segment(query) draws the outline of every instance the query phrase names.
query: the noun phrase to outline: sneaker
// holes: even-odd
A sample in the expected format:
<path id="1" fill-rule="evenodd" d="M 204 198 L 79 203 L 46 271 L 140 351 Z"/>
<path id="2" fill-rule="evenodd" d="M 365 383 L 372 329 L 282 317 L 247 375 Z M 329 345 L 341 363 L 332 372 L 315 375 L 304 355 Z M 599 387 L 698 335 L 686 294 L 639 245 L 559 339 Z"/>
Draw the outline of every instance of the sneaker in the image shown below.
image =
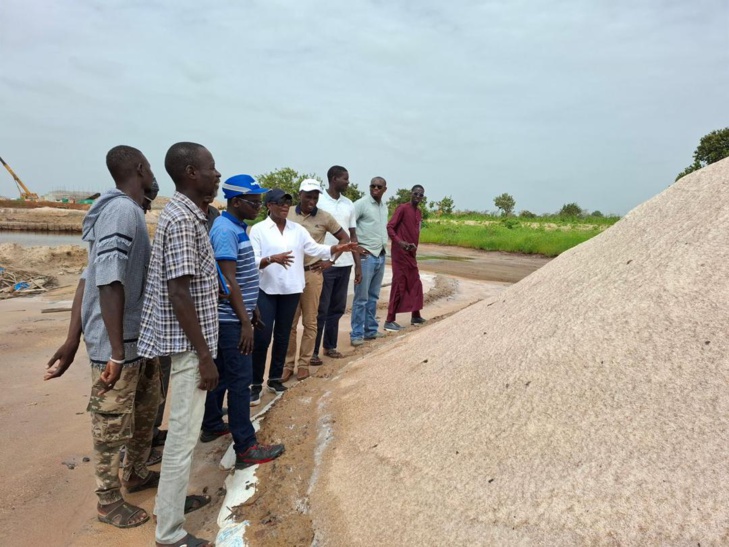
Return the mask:
<path id="1" fill-rule="evenodd" d="M 425 319 L 421 317 L 416 317 L 418 318 L 412 318 L 411 321 L 411 325 L 421 325 L 425 323 L 426 323 L 426 319 Z"/>
<path id="2" fill-rule="evenodd" d="M 354 347 L 360 346 L 364 344 L 364 339 L 360 338 L 355 338 L 357 339 L 351 339 L 350 344 Z"/>
<path id="3" fill-rule="evenodd" d="M 285 448 L 283 444 L 269 445 L 255 444 L 242 453 L 236 453 L 235 469 L 243 469 L 253 465 L 270 462 L 278 457 L 284 452 Z"/>
<path id="4" fill-rule="evenodd" d="M 404 329 L 398 323 L 394 322 L 386 322 L 384 326 L 384 330 L 392 332 L 396 332 Z"/>
<path id="5" fill-rule="evenodd" d="M 261 396 L 262 386 L 258 385 L 252 385 L 250 388 L 250 406 L 256 406 L 260 404 L 261 400 Z"/>
<path id="6" fill-rule="evenodd" d="M 200 442 L 205 443 L 211 442 L 218 439 L 223 436 L 230 434 L 230 429 L 226 428 L 218 431 L 208 431 L 202 430 L 200 437 Z"/>
<path id="7" fill-rule="evenodd" d="M 283 385 L 283 383 L 279 380 L 268 380 L 267 387 L 270 392 L 278 394 L 283 392 L 287 390 L 287 387 Z"/>
<path id="8" fill-rule="evenodd" d="M 384 333 L 380 332 L 376 332 L 375 335 L 365 337 L 365 340 L 373 340 L 385 337 L 386 336 Z"/>

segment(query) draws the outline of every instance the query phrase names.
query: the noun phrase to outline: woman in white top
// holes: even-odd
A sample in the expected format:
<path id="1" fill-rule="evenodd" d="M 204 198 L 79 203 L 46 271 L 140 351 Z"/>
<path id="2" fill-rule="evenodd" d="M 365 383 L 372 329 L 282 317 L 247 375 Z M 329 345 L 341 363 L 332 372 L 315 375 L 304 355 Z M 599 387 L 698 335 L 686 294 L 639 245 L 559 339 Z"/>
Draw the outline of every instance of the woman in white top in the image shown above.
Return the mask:
<path id="1" fill-rule="evenodd" d="M 254 335 L 253 366 L 253 378 L 251 388 L 251 406 L 259 403 L 263 382 L 267 352 L 273 336 L 272 354 L 267 386 L 274 393 L 285 391 L 285 387 L 281 381 L 291 328 L 300 297 L 305 285 L 304 260 L 306 255 L 328 260 L 335 254 L 357 250 L 357 243 L 340 244 L 329 246 L 316 243 L 305 228 L 286 219 L 293 197 L 280 189 L 272 189 L 265 195 L 265 203 L 268 209 L 268 217 L 251 228 L 250 239 L 260 271 L 258 307 L 263 328 L 256 330 Z"/>

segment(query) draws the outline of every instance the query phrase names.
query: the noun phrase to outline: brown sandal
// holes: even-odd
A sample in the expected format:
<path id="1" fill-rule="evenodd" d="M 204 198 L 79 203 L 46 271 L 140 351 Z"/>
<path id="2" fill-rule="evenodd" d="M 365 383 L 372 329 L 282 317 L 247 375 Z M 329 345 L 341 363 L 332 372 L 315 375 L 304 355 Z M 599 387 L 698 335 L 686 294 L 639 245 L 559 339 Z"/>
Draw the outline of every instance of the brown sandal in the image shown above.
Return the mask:
<path id="1" fill-rule="evenodd" d="M 321 358 L 316 354 L 314 354 L 310 360 L 310 365 L 313 366 L 319 366 L 323 365 L 323 362 Z"/>
<path id="2" fill-rule="evenodd" d="M 122 529 L 137 527 L 145 523 L 149 520 L 149 516 L 144 509 L 130 504 L 123 500 L 119 500 L 122 502 L 105 514 L 98 513 L 97 517 L 99 521 L 116 527 Z M 145 513 L 145 518 L 137 522 L 130 523 L 138 513 Z"/>
<path id="3" fill-rule="evenodd" d="M 338 359 L 342 358 L 345 356 L 344 355 L 334 348 L 326 350 L 325 351 L 325 355 L 331 358 Z"/>

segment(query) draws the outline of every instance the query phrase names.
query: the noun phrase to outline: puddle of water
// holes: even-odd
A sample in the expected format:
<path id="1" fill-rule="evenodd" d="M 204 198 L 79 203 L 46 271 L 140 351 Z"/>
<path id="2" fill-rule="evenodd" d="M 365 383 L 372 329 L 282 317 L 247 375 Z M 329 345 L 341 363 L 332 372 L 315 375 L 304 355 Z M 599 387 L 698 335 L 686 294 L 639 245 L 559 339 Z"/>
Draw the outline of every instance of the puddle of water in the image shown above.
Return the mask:
<path id="1" fill-rule="evenodd" d="M 417 257 L 418 261 L 440 260 L 453 261 L 471 261 L 475 259 L 473 257 L 469 257 L 448 255 L 429 255 L 418 255 Z"/>

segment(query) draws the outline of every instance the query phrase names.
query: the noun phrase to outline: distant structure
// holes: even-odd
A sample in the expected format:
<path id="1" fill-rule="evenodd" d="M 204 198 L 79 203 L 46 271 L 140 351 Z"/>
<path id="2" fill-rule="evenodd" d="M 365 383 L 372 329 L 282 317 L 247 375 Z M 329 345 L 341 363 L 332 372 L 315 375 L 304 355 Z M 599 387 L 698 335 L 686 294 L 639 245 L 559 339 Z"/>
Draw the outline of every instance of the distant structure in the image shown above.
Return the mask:
<path id="1" fill-rule="evenodd" d="M 56 189 L 44 195 L 43 199 L 47 201 L 51 201 L 73 203 L 82 203 L 87 202 L 91 197 L 91 200 L 95 199 L 94 196 L 98 197 L 98 193 L 91 190 L 78 190 Z"/>

